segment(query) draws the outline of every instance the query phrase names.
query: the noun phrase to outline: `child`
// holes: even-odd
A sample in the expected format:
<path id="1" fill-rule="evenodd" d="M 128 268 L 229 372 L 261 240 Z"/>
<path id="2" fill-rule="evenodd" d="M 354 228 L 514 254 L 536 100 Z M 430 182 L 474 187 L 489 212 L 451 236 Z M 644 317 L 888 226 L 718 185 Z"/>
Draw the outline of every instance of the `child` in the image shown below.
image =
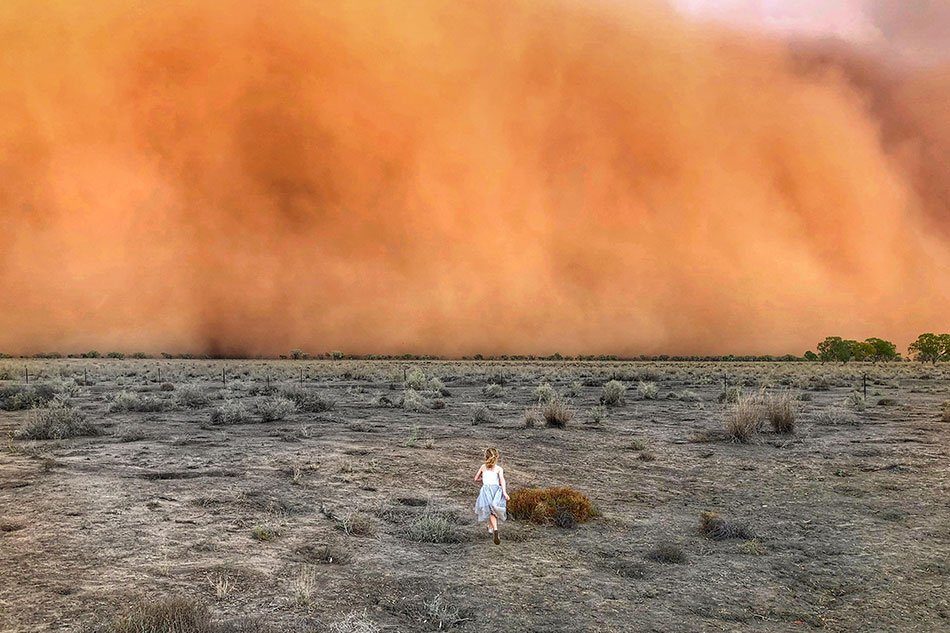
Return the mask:
<path id="1" fill-rule="evenodd" d="M 482 487 L 476 501 L 474 511 L 479 522 L 488 520 L 489 524 L 488 532 L 493 536 L 494 545 L 500 545 L 497 520 L 506 521 L 506 503 L 509 498 L 503 469 L 498 465 L 499 451 L 495 448 L 488 448 L 485 453 L 485 461 L 476 474 L 474 480 L 476 484 L 481 478 Z"/>

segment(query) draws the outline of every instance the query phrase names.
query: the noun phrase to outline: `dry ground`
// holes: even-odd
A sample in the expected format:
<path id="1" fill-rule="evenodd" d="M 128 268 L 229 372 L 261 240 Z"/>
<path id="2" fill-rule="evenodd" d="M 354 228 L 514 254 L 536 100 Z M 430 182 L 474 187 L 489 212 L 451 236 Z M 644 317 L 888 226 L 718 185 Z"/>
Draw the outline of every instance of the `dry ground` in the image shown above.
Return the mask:
<path id="1" fill-rule="evenodd" d="M 950 396 L 950 367 L 740 363 L 545 363 L 80 360 L 29 362 L 32 380 L 51 382 L 106 433 L 102 436 L 43 441 L 9 438 L 36 414 L 27 410 L 0 413 L 0 631 L 70 631 L 108 620 L 139 597 L 188 596 L 206 603 L 220 623 L 254 617 L 274 631 L 371 630 L 546 631 L 938 631 L 950 627 L 950 439 L 939 408 Z M 471 480 L 485 446 L 499 446 L 511 487 L 570 485 L 589 495 L 604 516 L 571 529 L 509 521 L 502 527 L 503 545 L 495 547 L 470 513 L 477 489 Z M 764 433 L 750 444 L 731 443 L 720 432 L 729 405 L 718 402 L 724 380 L 749 392 L 789 390 L 801 399 L 795 435 Z M 254 406 L 275 389 L 295 387 L 336 400 L 326 413 L 294 412 L 281 421 L 262 422 Z M 563 429 L 524 426 L 524 412 L 545 380 L 571 400 L 577 416 Z M 744 524 L 757 538 L 714 541 L 699 534 L 699 514 L 707 509 Z M 627 385 L 626 401 L 597 426 L 586 421 L 611 376 Z M 110 411 L 120 390 L 161 399 L 158 412 Z M 227 426 L 211 425 L 212 411 L 226 400 L 245 402 L 251 420 Z M 421 411 L 403 409 L 404 383 L 415 367 L 425 372 Z M 683 551 L 685 563 L 658 563 L 650 554 L 660 545 Z M 859 411 L 845 401 L 869 373 L 867 408 Z M 211 401 L 192 409 L 180 404 L 195 384 Z M 21 383 L 22 363 L 7 361 L 13 380 L 0 381 L 0 387 Z M 493 419 L 473 426 L 472 411 L 486 403 Z M 639 382 L 656 382 L 658 399 L 640 398 Z M 443 543 L 432 543 L 427 520 L 443 525 Z M 347 627 L 339 619 L 352 612 L 365 628 Z M 502 385 L 495 398 L 482 392 L 490 382 Z"/>

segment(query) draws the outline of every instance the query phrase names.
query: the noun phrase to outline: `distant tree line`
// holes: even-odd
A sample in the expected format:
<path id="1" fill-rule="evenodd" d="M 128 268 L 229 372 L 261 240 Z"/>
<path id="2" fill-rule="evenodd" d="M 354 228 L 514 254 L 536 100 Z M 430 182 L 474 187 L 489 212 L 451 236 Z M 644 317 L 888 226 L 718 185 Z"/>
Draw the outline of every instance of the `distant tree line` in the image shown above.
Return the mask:
<path id="1" fill-rule="evenodd" d="M 481 355 L 462 356 L 462 360 L 517 361 L 581 361 L 604 362 L 614 361 L 681 362 L 794 362 L 799 361 L 846 362 L 853 361 L 886 362 L 903 360 L 894 342 L 874 337 L 859 341 L 830 335 L 817 344 L 817 351 L 807 350 L 802 356 L 788 355 L 642 355 L 630 356 L 608 355 L 564 355 L 557 353 L 546 355 Z M 936 363 L 950 360 L 950 334 L 923 333 L 908 348 L 910 356 L 916 361 Z M 436 355 L 404 354 L 393 355 L 377 354 L 356 355 L 333 351 L 311 355 L 299 348 L 277 358 L 297 360 L 403 360 L 410 361 L 447 360 Z M 49 359 L 68 358 L 97 359 L 101 358 L 116 359 L 145 359 L 154 357 L 142 352 L 128 354 L 113 351 L 105 354 L 93 350 L 81 353 L 64 355 L 56 352 L 37 353 L 23 358 Z M 218 356 L 183 353 L 176 354 L 161 352 L 160 357 L 166 359 L 214 359 Z M 13 358 L 7 354 L 0 353 L 0 358 Z"/>

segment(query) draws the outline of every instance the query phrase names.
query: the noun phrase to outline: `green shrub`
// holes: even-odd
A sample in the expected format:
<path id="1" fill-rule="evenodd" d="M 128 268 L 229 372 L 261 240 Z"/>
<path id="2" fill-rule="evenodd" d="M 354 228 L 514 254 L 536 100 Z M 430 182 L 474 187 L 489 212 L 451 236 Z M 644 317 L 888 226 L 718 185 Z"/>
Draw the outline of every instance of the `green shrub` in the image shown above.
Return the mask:
<path id="1" fill-rule="evenodd" d="M 592 425 L 600 425 L 606 420 L 608 412 L 607 408 L 602 405 L 598 405 L 591 408 L 588 413 L 588 422 Z"/>
<path id="2" fill-rule="evenodd" d="M 601 397 L 601 403 L 608 406 L 620 406 L 624 404 L 625 399 L 626 387 L 622 382 L 615 380 L 611 380 L 603 385 L 603 393 Z"/>
<path id="3" fill-rule="evenodd" d="M 13 385 L 0 387 L 0 408 L 8 411 L 25 410 L 43 406 L 53 399 L 57 393 L 56 387 L 49 383 L 37 383 L 32 385 Z"/>
<path id="4" fill-rule="evenodd" d="M 407 411 L 418 412 L 426 410 L 427 406 L 427 403 L 424 397 L 417 391 L 411 388 L 407 388 L 404 392 L 402 400 L 402 408 Z"/>
<path id="5" fill-rule="evenodd" d="M 641 398 L 649 400 L 653 400 L 657 399 L 659 391 L 655 382 L 644 382 L 640 381 L 638 385 L 638 391 Z"/>
<path id="6" fill-rule="evenodd" d="M 555 389 L 548 383 L 544 382 L 536 388 L 535 392 L 538 402 L 542 404 L 550 402 L 554 400 L 558 397 Z"/>
<path id="7" fill-rule="evenodd" d="M 427 379 L 424 371 L 418 368 L 412 368 L 406 373 L 405 384 L 407 389 L 419 391 L 426 389 Z"/>
<path id="8" fill-rule="evenodd" d="M 263 542 L 268 542 L 273 541 L 280 537 L 282 533 L 279 527 L 265 524 L 260 524 L 254 526 L 251 530 L 251 537 L 255 540 Z"/>
<path id="9" fill-rule="evenodd" d="M 508 513 L 514 518 L 540 524 L 550 523 L 557 525 L 563 525 L 570 521 L 574 523 L 583 523 L 600 514 L 585 495 L 568 487 L 553 487 L 551 488 L 525 488 L 513 492 L 507 504 Z"/>

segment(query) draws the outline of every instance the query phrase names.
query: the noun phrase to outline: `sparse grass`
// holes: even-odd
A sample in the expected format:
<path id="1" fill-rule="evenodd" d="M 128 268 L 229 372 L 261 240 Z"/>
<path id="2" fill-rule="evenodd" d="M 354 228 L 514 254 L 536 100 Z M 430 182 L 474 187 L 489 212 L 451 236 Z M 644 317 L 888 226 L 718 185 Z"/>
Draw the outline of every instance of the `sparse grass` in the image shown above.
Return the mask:
<path id="1" fill-rule="evenodd" d="M 338 549 L 328 544 L 312 544 L 308 543 L 296 548 L 295 553 L 306 562 L 313 564 L 346 564 L 350 558 L 346 552 Z"/>
<path id="2" fill-rule="evenodd" d="M 604 384 L 602 390 L 601 403 L 607 406 L 617 407 L 623 405 L 625 401 L 626 387 L 623 383 L 617 380 L 611 380 Z"/>
<path id="3" fill-rule="evenodd" d="M 743 539 L 747 540 L 753 538 L 754 536 L 747 526 L 741 523 L 725 519 L 716 513 L 709 511 L 701 513 L 699 529 L 700 534 L 707 538 L 714 540 Z"/>
<path id="4" fill-rule="evenodd" d="M 235 400 L 228 400 L 217 406 L 212 412 L 210 418 L 211 425 L 230 425 L 246 423 L 252 418 L 246 407 L 241 401 Z"/>
<path id="5" fill-rule="evenodd" d="M 278 539 L 282 535 L 282 531 L 278 526 L 267 524 L 259 524 L 252 527 L 251 532 L 251 537 L 255 540 L 262 542 L 270 542 Z"/>
<path id="6" fill-rule="evenodd" d="M 526 409 L 525 410 L 523 416 L 523 423 L 525 428 L 533 428 L 539 424 L 542 417 L 539 407 L 531 407 Z"/>
<path id="7" fill-rule="evenodd" d="M 683 402 L 697 402 L 701 401 L 700 396 L 694 392 L 689 390 L 683 390 L 676 395 L 676 399 L 677 399 Z"/>
<path id="8" fill-rule="evenodd" d="M 370 619 L 365 610 L 361 611 L 353 611 L 329 623 L 326 629 L 327 633 L 379 633 L 382 629 L 374 621 Z"/>
<path id="9" fill-rule="evenodd" d="M 839 407 L 831 407 L 820 411 L 816 416 L 816 421 L 818 424 L 838 426 L 839 425 L 859 425 L 859 418 L 852 412 L 846 409 Z"/>
<path id="10" fill-rule="evenodd" d="M 655 382 L 646 382 L 642 381 L 638 383 L 638 393 L 642 399 L 651 400 L 657 399 L 659 391 L 658 387 Z"/>
<path id="11" fill-rule="evenodd" d="M 655 562 L 666 564 L 684 564 L 688 562 L 688 558 L 683 548 L 680 544 L 670 541 L 662 541 L 653 549 L 646 554 L 646 558 Z"/>
<path id="12" fill-rule="evenodd" d="M 193 599 L 182 597 L 168 597 L 164 598 L 149 598 L 136 601 L 123 613 L 104 625 L 92 630 L 101 633 L 215 633 L 218 629 L 213 624 L 211 614 L 206 605 Z"/>
<path id="13" fill-rule="evenodd" d="M 140 394 L 123 390 L 115 395 L 109 409 L 114 412 L 159 412 L 164 410 L 166 406 L 165 401 L 160 398 L 148 396 L 144 396 Z"/>
<path id="14" fill-rule="evenodd" d="M 738 399 L 726 413 L 725 418 L 726 433 L 733 441 L 745 443 L 751 441 L 756 434 L 760 431 L 764 423 L 765 415 L 762 399 L 759 395 L 741 395 Z"/>
<path id="15" fill-rule="evenodd" d="M 483 404 L 476 405 L 471 411 L 470 418 L 473 425 L 486 424 L 495 422 L 495 417 L 487 406 Z"/>
<path id="16" fill-rule="evenodd" d="M 789 434 L 794 433 L 798 409 L 795 400 L 790 392 L 785 391 L 778 394 L 770 394 L 764 400 L 765 414 L 773 429 L 776 433 Z"/>
<path id="17" fill-rule="evenodd" d="M 49 407 L 36 409 L 32 412 L 30 421 L 23 427 L 16 432 L 15 437 L 19 439 L 44 440 L 61 440 L 71 438 L 102 435 L 104 431 L 100 426 L 87 420 L 84 414 L 71 407 L 61 404 Z"/>
<path id="18" fill-rule="evenodd" d="M 503 392 L 503 387 L 496 383 L 490 383 L 483 388 L 482 392 L 486 397 L 491 398 L 496 398 L 501 396 Z"/>
<path id="19" fill-rule="evenodd" d="M 236 587 L 237 583 L 230 573 L 223 572 L 218 573 L 210 573 L 206 574 L 206 580 L 217 598 L 222 599 L 226 597 L 232 593 Z"/>
<path id="20" fill-rule="evenodd" d="M 845 406 L 855 411 L 864 411 L 867 407 L 867 400 L 860 392 L 851 392 L 845 400 Z"/>
<path id="21" fill-rule="evenodd" d="M 742 390 L 741 387 L 735 386 L 728 386 L 719 395 L 717 399 L 719 403 L 736 403 L 742 394 Z"/>
<path id="22" fill-rule="evenodd" d="M 279 396 L 293 402 L 298 410 L 310 413 L 323 413 L 332 410 L 336 404 L 335 400 L 320 393 L 298 385 L 283 386 L 279 391 Z"/>
<path id="23" fill-rule="evenodd" d="M 257 403 L 257 410 L 263 422 L 269 422 L 283 420 L 295 411 L 297 407 L 294 401 L 282 396 L 272 396 Z"/>
<path id="24" fill-rule="evenodd" d="M 430 543 L 455 543 L 460 541 L 461 537 L 455 524 L 450 517 L 443 514 L 433 513 L 426 513 L 412 520 L 407 527 L 407 536 L 411 541 Z"/>
<path id="25" fill-rule="evenodd" d="M 317 594 L 319 586 L 319 573 L 313 565 L 303 565 L 297 572 L 294 577 L 292 583 L 292 593 L 296 604 L 304 606 L 309 606 L 313 604 L 314 598 Z"/>
<path id="26" fill-rule="evenodd" d="M 587 497 L 576 490 L 566 487 L 554 487 L 550 488 L 525 488 L 513 492 L 507 505 L 508 512 L 514 518 L 540 524 L 550 523 L 560 525 L 583 523 L 594 517 L 599 516 L 599 512 Z"/>
<path id="27" fill-rule="evenodd" d="M 558 397 L 543 404 L 540 410 L 541 415 L 547 427 L 564 428 L 574 418 L 574 411 L 570 405 L 565 401 Z"/>

